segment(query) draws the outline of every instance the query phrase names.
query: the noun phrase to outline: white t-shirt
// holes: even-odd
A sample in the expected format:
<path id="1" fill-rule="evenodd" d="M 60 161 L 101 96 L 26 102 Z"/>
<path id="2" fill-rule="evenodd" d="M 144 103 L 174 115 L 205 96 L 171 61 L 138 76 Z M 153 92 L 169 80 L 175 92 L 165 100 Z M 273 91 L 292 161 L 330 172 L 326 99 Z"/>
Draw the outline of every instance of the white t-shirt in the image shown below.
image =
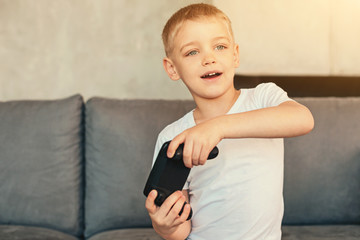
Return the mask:
<path id="1" fill-rule="evenodd" d="M 205 165 L 193 167 L 184 188 L 189 190 L 190 202 L 193 212 L 191 233 L 187 238 L 193 240 L 225 239 L 244 240 L 250 239 L 259 240 L 264 239 L 271 240 L 281 240 L 281 223 L 283 215 L 283 160 L 284 156 L 283 139 L 248 138 L 246 139 L 224 139 L 218 144 L 219 154 L 215 159 L 207 161 Z M 278 105 L 283 102 L 291 100 L 284 91 L 273 83 L 265 83 L 251 89 L 241 89 L 240 96 L 227 114 L 231 114 L 249 111 Z M 159 135 L 154 154 L 155 159 L 163 143 L 170 140 L 188 128 L 195 126 L 193 110 L 177 121 L 167 126 Z"/>

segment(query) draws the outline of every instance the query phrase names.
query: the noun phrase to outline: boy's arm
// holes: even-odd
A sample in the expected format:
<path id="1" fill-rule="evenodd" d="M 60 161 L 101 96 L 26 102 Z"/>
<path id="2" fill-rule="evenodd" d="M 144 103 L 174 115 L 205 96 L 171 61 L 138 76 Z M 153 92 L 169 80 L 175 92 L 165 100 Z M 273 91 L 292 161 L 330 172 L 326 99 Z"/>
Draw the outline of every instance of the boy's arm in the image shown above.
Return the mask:
<path id="1" fill-rule="evenodd" d="M 280 138 L 300 136 L 308 133 L 314 128 L 314 120 L 310 111 L 304 106 L 294 101 L 287 101 L 275 107 L 270 107 L 238 114 L 234 114 L 233 116 L 226 117 L 218 119 L 220 123 L 219 127 L 223 127 L 220 131 L 225 138 Z"/>
<path id="2" fill-rule="evenodd" d="M 185 221 L 190 213 L 190 208 L 189 204 L 186 205 L 181 216 L 178 215 L 185 201 L 189 203 L 189 198 L 188 191 L 186 190 L 176 192 L 169 196 L 160 207 L 156 206 L 154 202 L 158 193 L 154 190 L 150 192 L 145 204 L 152 222 L 155 231 L 163 238 L 167 240 L 176 240 L 178 239 L 185 240 L 190 233 L 191 229 L 191 221 Z"/>
<path id="3" fill-rule="evenodd" d="M 209 153 L 223 138 L 279 138 L 299 136 L 306 134 L 312 130 L 314 125 L 314 120 L 310 111 L 304 106 L 294 101 L 286 101 L 277 106 L 273 107 L 264 108 L 247 112 L 220 116 L 198 124 L 194 127 L 184 131 L 173 139 L 168 149 L 168 156 L 172 156 L 180 143 L 185 143 L 183 154 L 184 163 L 188 167 L 199 165 L 203 165 L 206 161 Z"/>

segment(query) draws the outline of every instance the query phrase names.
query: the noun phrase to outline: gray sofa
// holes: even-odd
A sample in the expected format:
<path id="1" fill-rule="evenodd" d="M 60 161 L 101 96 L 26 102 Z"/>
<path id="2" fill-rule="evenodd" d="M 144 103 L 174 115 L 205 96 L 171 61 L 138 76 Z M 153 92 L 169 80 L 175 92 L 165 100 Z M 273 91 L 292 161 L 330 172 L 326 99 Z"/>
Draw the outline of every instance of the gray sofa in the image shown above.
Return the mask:
<path id="1" fill-rule="evenodd" d="M 153 151 L 157 135 L 162 128 L 194 107 L 192 101 L 138 100 L 120 100 L 95 97 L 85 103 L 79 94 L 65 99 L 48 101 L 18 101 L 0 102 L 0 239 L 88 239 L 92 240 L 109 239 L 160 239 L 151 228 L 151 223 L 144 205 L 145 198 L 142 191 L 151 166 Z M 360 239 L 360 98 L 298 98 L 297 100 L 310 108 L 315 118 L 316 124 L 315 129 L 309 135 L 285 140 L 285 171 L 284 188 L 285 210 L 283 225 L 283 239 Z"/>

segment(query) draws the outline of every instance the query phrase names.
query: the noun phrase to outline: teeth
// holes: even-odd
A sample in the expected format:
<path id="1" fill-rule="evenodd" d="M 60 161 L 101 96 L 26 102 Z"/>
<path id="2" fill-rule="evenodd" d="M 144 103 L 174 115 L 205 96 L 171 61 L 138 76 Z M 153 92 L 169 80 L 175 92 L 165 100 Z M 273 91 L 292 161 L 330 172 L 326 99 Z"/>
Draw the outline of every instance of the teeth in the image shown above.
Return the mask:
<path id="1" fill-rule="evenodd" d="M 212 73 L 202 76 L 202 78 L 212 77 L 213 76 L 217 76 L 221 74 L 219 73 L 214 73 L 216 72 Z"/>

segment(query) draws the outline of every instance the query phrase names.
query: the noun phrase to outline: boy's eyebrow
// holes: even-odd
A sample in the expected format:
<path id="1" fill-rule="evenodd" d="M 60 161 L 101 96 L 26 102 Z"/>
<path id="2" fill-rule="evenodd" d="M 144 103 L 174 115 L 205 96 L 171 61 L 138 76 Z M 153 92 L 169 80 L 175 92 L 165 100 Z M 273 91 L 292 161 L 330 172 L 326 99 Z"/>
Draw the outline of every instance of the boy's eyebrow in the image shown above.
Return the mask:
<path id="1" fill-rule="evenodd" d="M 198 41 L 192 41 L 190 42 L 185 44 L 180 48 L 180 52 L 182 52 L 183 49 L 189 46 L 194 45 L 198 43 Z M 218 36 L 220 37 L 216 37 L 212 39 L 212 41 L 216 41 L 224 39 L 230 42 L 230 39 L 228 37 L 224 36 Z"/>
<path id="2" fill-rule="evenodd" d="M 186 48 L 188 46 L 194 45 L 199 42 L 195 41 L 192 41 L 190 42 L 185 44 L 180 48 L 180 52 L 182 52 L 184 48 Z"/>
<path id="3" fill-rule="evenodd" d="M 212 40 L 216 41 L 214 40 L 219 40 L 224 39 L 230 42 L 230 39 L 228 37 L 224 36 L 219 36 L 221 37 L 217 37 Z"/>

